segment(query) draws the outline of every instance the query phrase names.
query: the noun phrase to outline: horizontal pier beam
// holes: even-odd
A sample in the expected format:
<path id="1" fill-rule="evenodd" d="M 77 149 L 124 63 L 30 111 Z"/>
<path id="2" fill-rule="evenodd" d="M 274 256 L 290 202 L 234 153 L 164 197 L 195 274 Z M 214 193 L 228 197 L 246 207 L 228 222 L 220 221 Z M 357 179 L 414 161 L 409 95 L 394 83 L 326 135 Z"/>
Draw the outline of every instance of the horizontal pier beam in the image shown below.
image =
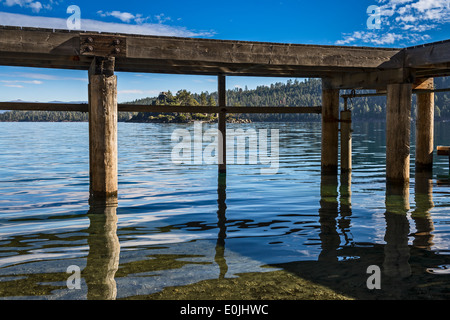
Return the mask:
<path id="1" fill-rule="evenodd" d="M 295 107 L 278 107 L 274 106 L 252 107 L 228 107 L 206 106 L 182 106 L 160 105 L 147 105 L 125 104 L 118 104 L 118 112 L 144 112 L 167 113 L 175 112 L 182 113 L 209 113 L 213 114 L 222 112 L 227 113 L 238 113 L 242 114 L 247 113 L 310 113 L 320 114 L 322 108 L 319 106 Z M 17 102 L 0 102 L 0 110 L 37 111 L 63 111 L 84 112 L 88 112 L 88 104 L 53 103 L 39 103 Z"/>
<path id="2" fill-rule="evenodd" d="M 403 58 L 402 49 L 394 48 L 380 48 L 315 45 L 208 39 L 152 36 L 75 31 L 0 26 L 0 65 L 13 65 L 54 68 L 88 70 L 93 56 L 111 56 L 116 58 L 115 70 L 119 71 L 210 75 L 214 74 L 256 76 L 266 76 L 319 77 L 328 76 L 332 73 L 360 72 L 366 70 L 379 70 L 403 67 Z"/>
<path id="3" fill-rule="evenodd" d="M 192 113 L 237 113 L 241 114 L 248 113 L 312 113 L 321 114 L 321 106 L 303 107 L 280 107 L 274 106 L 250 107 L 246 106 L 242 107 L 235 107 L 227 106 L 229 107 L 195 106 L 185 106 L 149 105 L 139 105 L 119 104 L 119 111 L 144 112 L 157 112 L 164 113 L 169 112 Z"/>
<path id="4" fill-rule="evenodd" d="M 27 102 L 0 102 L 0 110 L 28 111 L 60 111 L 83 112 L 88 112 L 88 104 L 81 104 L 59 103 L 43 103 L 35 102 L 31 103 Z"/>
<path id="5" fill-rule="evenodd" d="M 349 94 L 344 94 L 339 97 L 346 98 L 367 97 L 378 96 L 386 96 L 388 92 L 371 92 L 373 93 L 369 93 Z M 424 94 L 429 93 L 427 94 L 433 93 L 450 92 L 450 88 L 443 88 L 439 89 L 413 89 L 412 92 L 414 94 Z"/>
<path id="6" fill-rule="evenodd" d="M 418 46 L 410 47 L 404 49 L 405 55 L 405 66 L 415 68 L 424 68 L 428 67 L 449 69 L 450 53 L 450 43 L 449 39 L 444 41 L 436 42 L 422 45 Z"/>
<path id="7" fill-rule="evenodd" d="M 0 26 L 0 65 L 67 69 L 88 70 L 94 56 L 116 57 L 115 71 L 178 74 L 250 76 L 331 78 L 333 89 L 382 88 L 389 84 L 410 82 L 415 77 L 432 77 L 450 75 L 450 40 L 406 48 L 386 48 L 298 44 L 191 38 L 171 37 L 100 32 L 57 30 L 52 29 Z"/>

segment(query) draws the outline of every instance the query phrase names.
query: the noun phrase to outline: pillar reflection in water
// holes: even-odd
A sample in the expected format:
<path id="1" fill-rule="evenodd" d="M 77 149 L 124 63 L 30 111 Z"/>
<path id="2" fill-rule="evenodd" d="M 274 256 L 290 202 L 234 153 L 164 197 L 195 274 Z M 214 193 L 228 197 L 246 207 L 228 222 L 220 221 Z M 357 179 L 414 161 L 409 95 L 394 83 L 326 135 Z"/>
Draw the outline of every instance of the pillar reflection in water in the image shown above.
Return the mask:
<path id="1" fill-rule="evenodd" d="M 411 268 L 409 264 L 410 251 L 408 244 L 409 224 L 407 214 L 410 208 L 409 201 L 409 183 L 395 184 L 386 183 L 386 198 L 385 202 L 386 206 L 385 218 L 386 224 L 385 236 L 384 239 L 386 243 L 384 249 L 385 257 L 383 265 L 383 270 L 384 274 L 392 279 L 401 279 L 411 275 Z"/>
<path id="2" fill-rule="evenodd" d="M 339 195 L 340 209 L 340 213 L 341 217 L 338 222 L 338 226 L 345 240 L 344 245 L 349 245 L 352 240 L 349 236 L 350 226 L 350 219 L 349 219 L 352 214 L 351 197 L 352 194 L 351 189 L 351 170 L 346 172 L 341 172 L 340 179 Z"/>
<path id="3" fill-rule="evenodd" d="M 319 257 L 319 261 L 337 261 L 337 250 L 340 244 L 340 237 L 337 231 L 336 219 L 339 211 L 338 194 L 338 176 L 336 175 L 322 173 L 321 178 L 320 194 L 321 194 L 319 213 L 320 232 L 319 236 L 321 241 L 322 249 Z"/>
<path id="4" fill-rule="evenodd" d="M 228 268 L 224 254 L 225 252 L 226 226 L 226 174 L 222 173 L 219 173 L 218 182 L 218 187 L 217 191 L 218 195 L 218 208 L 217 212 L 219 232 L 215 250 L 216 252 L 214 260 L 219 266 L 220 272 L 219 279 L 223 279 L 228 271 Z"/>
<path id="5" fill-rule="evenodd" d="M 87 284 L 88 290 L 87 298 L 90 300 L 111 300 L 116 298 L 117 292 L 116 283 L 114 277 L 119 265 L 120 246 L 117 234 L 117 198 L 106 200 L 90 199 L 90 208 L 88 215 L 90 221 L 88 240 L 89 250 L 86 267 L 83 271 L 83 275 Z"/>
<path id="6" fill-rule="evenodd" d="M 434 228 L 430 212 L 434 206 L 433 197 L 432 173 L 428 171 L 420 172 L 416 171 L 415 178 L 415 201 L 416 207 L 411 216 L 415 223 L 416 231 L 414 234 L 413 246 L 418 248 L 430 250 L 433 244 L 433 237 L 432 233 Z"/>

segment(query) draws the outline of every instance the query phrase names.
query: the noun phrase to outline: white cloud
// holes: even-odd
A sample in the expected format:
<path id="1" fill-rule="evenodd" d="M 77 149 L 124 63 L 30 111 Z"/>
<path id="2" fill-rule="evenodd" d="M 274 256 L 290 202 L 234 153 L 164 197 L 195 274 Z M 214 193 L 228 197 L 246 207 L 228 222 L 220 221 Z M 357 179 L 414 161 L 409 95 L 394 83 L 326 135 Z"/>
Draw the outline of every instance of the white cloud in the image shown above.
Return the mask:
<path id="1" fill-rule="evenodd" d="M 157 23 L 163 23 L 167 21 L 171 21 L 173 20 L 169 17 L 165 16 L 165 14 L 164 13 L 160 13 L 162 14 L 155 15 L 155 19 L 159 22 Z"/>
<path id="2" fill-rule="evenodd" d="M 0 82 L 5 83 L 11 84 L 14 83 L 18 83 L 35 84 L 40 84 L 44 83 L 42 81 L 34 80 L 27 81 L 25 80 L 0 80 Z"/>
<path id="3" fill-rule="evenodd" d="M 134 22 L 138 24 L 142 24 L 148 20 L 152 20 L 159 24 L 165 23 L 165 22 L 169 21 L 173 21 L 172 18 L 167 16 L 163 13 L 158 14 L 153 16 L 154 17 L 144 17 L 143 14 L 134 14 L 127 12 L 116 11 L 104 12 L 100 10 L 96 12 L 102 17 L 114 17 L 124 22 L 128 23 L 133 21 Z M 179 22 L 180 18 L 176 20 Z"/>
<path id="4" fill-rule="evenodd" d="M 411 5 L 416 9 L 421 12 L 424 12 L 428 10 L 439 8 L 439 9 L 443 8 L 448 7 L 448 0 L 420 0 L 415 3 Z"/>
<path id="5" fill-rule="evenodd" d="M 100 10 L 100 11 L 96 12 L 101 16 L 104 17 L 111 16 L 116 18 L 124 22 L 130 22 L 130 21 L 135 19 L 139 17 L 141 15 L 136 16 L 130 13 L 126 12 L 114 11 L 108 12 L 104 12 Z"/>
<path id="6" fill-rule="evenodd" d="M 40 3 L 42 2 L 31 0 L 6 0 L 2 3 L 5 5 L 9 7 L 15 6 L 17 5 L 21 7 L 27 8 L 31 8 L 33 12 L 39 12 L 43 7 L 44 6 Z"/>
<path id="7" fill-rule="evenodd" d="M 39 2 L 34 2 L 30 3 L 29 7 L 33 9 L 31 10 L 34 12 L 39 12 L 42 8 L 42 4 Z"/>
<path id="8" fill-rule="evenodd" d="M 336 44 L 342 45 L 346 44 L 367 43 L 378 45 L 412 45 L 431 39 L 430 35 L 427 32 L 434 29 L 439 29 L 450 22 L 450 0 L 377 0 L 380 8 L 381 16 L 381 29 L 373 30 L 366 29 L 343 34 L 343 39 L 336 41 Z"/>
<path id="9" fill-rule="evenodd" d="M 430 39 L 430 35 L 423 35 L 416 33 L 410 33 L 406 34 L 389 32 L 385 33 L 370 32 L 362 31 L 356 31 L 351 34 L 345 34 L 344 39 L 336 41 L 336 45 L 345 45 L 357 42 L 361 42 L 365 44 L 380 45 L 393 45 L 401 41 L 405 42 L 412 43 L 420 41 L 425 41 Z"/>
<path id="10" fill-rule="evenodd" d="M 82 18 L 81 23 L 81 27 L 82 31 L 90 31 L 107 32 L 131 34 L 153 35 L 162 36 L 193 37 L 209 37 L 215 34 L 213 31 L 193 31 L 183 27 L 174 27 L 162 24 L 142 23 L 144 24 L 130 24 L 107 22 Z M 0 12 L 0 20 L 2 25 L 26 27 L 35 27 L 55 29 L 67 29 L 66 19 L 40 16 L 34 16 L 19 14 Z"/>
<path id="11" fill-rule="evenodd" d="M 88 81 L 87 77 L 72 77 L 52 75 L 40 73 L 22 72 L 14 72 L 10 73 L 0 73 L 0 77 L 24 78 L 29 80 L 1 80 L 0 82 L 7 83 L 17 83 L 38 84 L 42 84 L 44 79 L 46 82 L 47 80 L 56 81 L 66 80 L 77 81 L 87 82 Z"/>

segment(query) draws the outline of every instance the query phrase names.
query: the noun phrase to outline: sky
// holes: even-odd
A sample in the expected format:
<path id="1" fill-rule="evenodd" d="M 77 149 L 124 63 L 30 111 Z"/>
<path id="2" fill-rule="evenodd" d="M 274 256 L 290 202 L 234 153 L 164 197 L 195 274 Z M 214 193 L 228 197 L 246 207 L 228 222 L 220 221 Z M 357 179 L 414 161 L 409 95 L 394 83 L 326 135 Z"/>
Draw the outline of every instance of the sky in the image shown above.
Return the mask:
<path id="1" fill-rule="evenodd" d="M 0 25 L 68 29 L 68 23 L 79 21 L 81 30 L 218 39 L 328 45 L 387 47 L 403 47 L 450 39 L 450 0 L 358 0 L 342 1 L 328 0 L 234 1 L 174 1 L 170 0 L 134 1 L 101 0 L 97 1 L 71 0 L 0 0 Z M 0 66 L 0 101 L 7 101 L 87 101 L 87 71 L 81 71 Z M 157 95 L 162 91 L 177 91 L 183 89 L 193 92 L 213 92 L 217 90 L 216 77 L 134 73 L 118 73 L 118 103 Z M 289 79 L 275 78 L 227 77 L 227 88 L 252 88 L 277 82 L 284 82 Z M 74 20 L 78 13 L 67 9 L 74 5 L 79 8 L 79 19 Z"/>

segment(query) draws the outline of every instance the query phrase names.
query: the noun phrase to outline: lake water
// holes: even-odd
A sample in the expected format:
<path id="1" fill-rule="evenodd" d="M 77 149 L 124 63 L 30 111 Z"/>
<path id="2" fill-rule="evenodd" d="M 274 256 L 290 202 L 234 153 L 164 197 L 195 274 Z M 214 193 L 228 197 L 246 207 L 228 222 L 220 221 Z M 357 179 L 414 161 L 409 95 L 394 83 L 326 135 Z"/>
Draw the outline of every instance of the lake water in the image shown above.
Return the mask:
<path id="1" fill-rule="evenodd" d="M 119 196 L 117 208 L 89 206 L 88 123 L 0 123 L 0 299 L 173 299 L 236 298 L 245 299 L 272 298 L 276 299 L 329 298 L 324 292 L 329 290 L 346 297 L 358 299 L 450 299 L 450 185 L 448 181 L 448 158 L 435 156 L 434 170 L 431 179 L 414 174 L 414 137 L 411 146 L 411 183 L 404 191 L 385 187 L 385 124 L 357 122 L 353 124 L 353 171 L 351 177 L 321 177 L 320 168 L 321 123 L 273 123 L 229 124 L 227 128 L 279 129 L 279 168 L 277 174 L 261 175 L 262 164 L 229 164 L 226 179 L 218 179 L 217 164 L 175 164 L 170 160 L 174 144 L 170 138 L 175 129 L 193 129 L 193 125 L 119 123 Z M 436 145 L 449 145 L 450 123 L 435 123 Z M 368 289 L 369 265 L 381 270 L 381 289 Z M 75 289 L 69 289 L 67 279 L 81 271 L 79 284 L 72 278 Z"/>

